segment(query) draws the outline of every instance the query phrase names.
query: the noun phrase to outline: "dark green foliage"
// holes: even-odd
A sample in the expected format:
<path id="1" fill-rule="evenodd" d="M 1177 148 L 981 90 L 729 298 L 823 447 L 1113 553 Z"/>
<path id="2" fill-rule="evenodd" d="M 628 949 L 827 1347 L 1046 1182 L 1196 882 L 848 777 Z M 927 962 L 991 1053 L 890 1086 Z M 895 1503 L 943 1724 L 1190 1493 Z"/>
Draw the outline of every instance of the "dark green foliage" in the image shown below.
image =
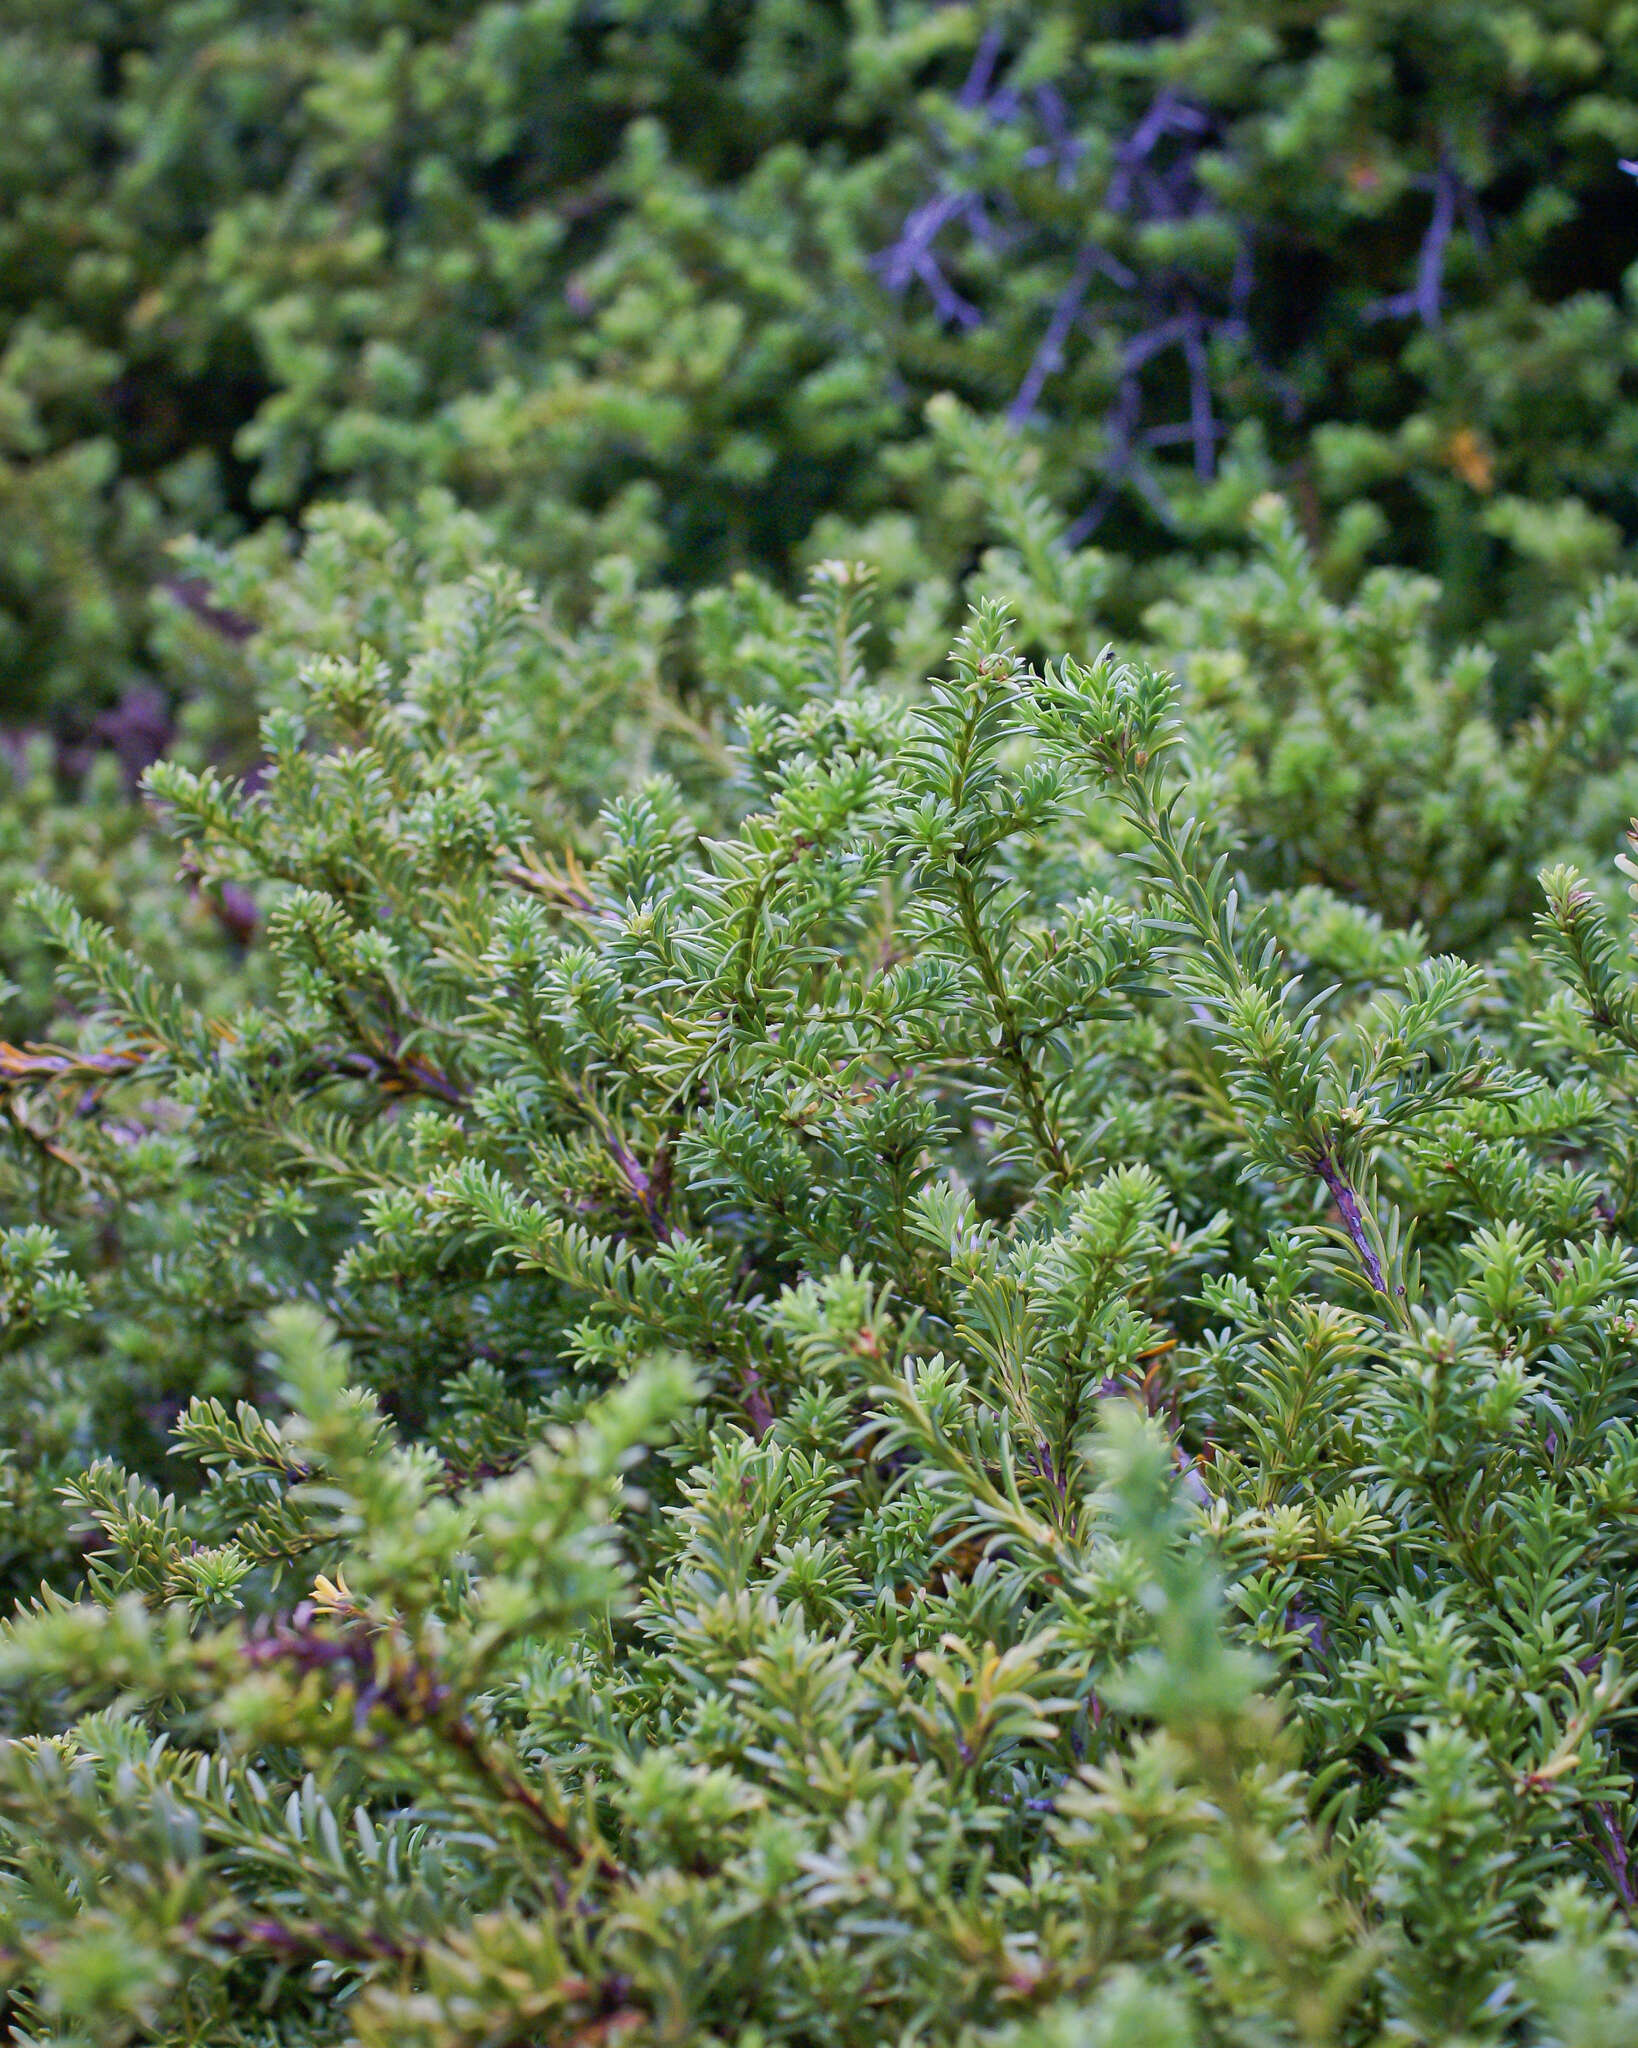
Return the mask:
<path id="1" fill-rule="evenodd" d="M 1228 539 L 1258 488 L 1284 488 L 1333 578 L 1373 558 L 1441 581 L 1440 638 L 1489 637 L 1517 694 L 1529 659 L 1598 574 L 1623 566 L 1632 529 L 1632 183 L 1618 165 L 1638 148 L 1638 28 L 1623 5 L 1466 0 L 1286 7 L 1263 0 L 995 5 L 473 0 L 409 7 L 274 0 L 13 0 L 0 14 L 0 655 L 7 703 L 72 724 L 166 662 L 167 616 L 199 595 L 163 552 L 177 534 L 229 536 L 338 492 L 407 512 L 430 486 L 492 515 L 506 556 L 531 576 L 573 574 L 613 548 L 688 589 L 748 566 L 788 581 L 794 564 L 841 552 L 959 580 L 981 535 L 978 507 L 950 478 L 924 406 L 952 390 L 1041 449 L 1057 500 L 1164 584 L 1196 541 Z"/>
<path id="2" fill-rule="evenodd" d="M 250 1000 L 207 1009 L 55 891 L 34 896 L 79 1005 L 8 1081 L 66 1246 L 129 1233 L 103 1266 L 16 1230 L 3 1248 L 12 1356 L 70 1371 L 61 1319 L 117 1348 L 142 1331 L 194 1378 L 163 1483 L 104 1457 L 82 1462 L 62 1512 L 93 1537 L 83 1587 L 61 1568 L 0 1640 L 16 1740 L 1 1753 L 3 1962 L 20 2040 L 721 2042 L 1613 2042 L 1635 2000 L 1632 1632 L 1638 1145 L 1627 1092 L 1635 971 L 1610 898 L 1567 869 L 1549 876 L 1536 940 L 1504 921 L 1501 950 L 1461 959 L 1313 880 L 1293 830 L 1294 892 L 1253 879 L 1256 762 L 1229 773 L 1220 701 L 1113 655 L 1031 667 L 987 599 L 927 691 L 880 686 L 866 570 L 826 563 L 797 608 L 747 584 L 695 607 L 688 716 L 633 648 L 653 622 L 562 634 L 502 571 L 442 584 L 351 516 L 357 567 L 322 540 L 282 585 L 289 617 L 337 577 L 338 618 L 374 609 L 385 653 L 324 653 L 292 679 L 266 633 L 265 767 L 253 791 L 175 762 L 147 777 L 202 892 L 242 891 L 257 911 Z M 1415 686 L 1415 613 L 1373 686 L 1370 610 L 1327 612 L 1271 508 L 1267 580 L 1201 586 L 1201 618 L 1235 610 L 1303 717 L 1387 690 L 1354 762 L 1407 842 L 1476 852 L 1513 776 L 1536 776 L 1543 841 L 1576 840 L 1574 776 L 1532 768 L 1618 715 L 1624 591 L 1608 592 L 1550 659 L 1544 724 L 1489 755 L 1461 824 L 1394 812 L 1393 758 L 1444 699 Z M 611 634 L 623 648 L 594 756 L 638 765 L 593 829 L 571 725 Z M 1281 666 L 1296 626 L 1335 662 Z M 1023 611 L 1051 603 L 1019 563 Z"/>

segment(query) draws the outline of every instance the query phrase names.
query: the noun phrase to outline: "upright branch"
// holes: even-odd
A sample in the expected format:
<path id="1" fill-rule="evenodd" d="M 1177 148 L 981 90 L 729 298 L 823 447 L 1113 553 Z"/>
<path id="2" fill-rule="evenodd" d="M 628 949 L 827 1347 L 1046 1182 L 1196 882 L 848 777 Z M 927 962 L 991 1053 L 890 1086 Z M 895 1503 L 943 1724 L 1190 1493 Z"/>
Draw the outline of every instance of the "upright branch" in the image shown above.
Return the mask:
<path id="1" fill-rule="evenodd" d="M 1200 820 L 1185 814 L 1182 791 L 1166 787 L 1167 765 L 1181 738 L 1170 680 L 1149 669 L 1120 666 L 1107 656 L 1089 668 L 1067 658 L 1058 672 L 1050 668 L 1035 700 L 1038 726 L 1056 746 L 1090 764 L 1099 780 L 1117 799 L 1140 840 L 1140 853 L 1185 944 L 1178 954 L 1178 987 L 1228 1049 L 1230 1094 L 1243 1120 L 1251 1158 L 1281 1176 L 1308 1174 L 1324 1186 L 1363 1279 L 1401 1321 L 1408 1315 L 1410 1287 L 1397 1217 L 1388 1209 L 1386 1233 L 1371 1194 L 1373 1152 L 1394 1132 L 1461 1099 L 1493 1094 L 1504 1087 L 1482 1055 L 1452 1056 L 1451 1037 L 1473 981 L 1460 963 L 1433 963 L 1420 977 L 1409 975 L 1397 1033 L 1375 1061 L 1345 1070 L 1336 1040 L 1322 1029 L 1324 993 L 1303 1001 L 1271 934 L 1239 925 L 1239 895 L 1224 855 L 1211 859 Z"/>
<path id="2" fill-rule="evenodd" d="M 1062 785 L 1054 775 L 1020 775 L 1012 760 L 1024 735 L 1021 687 L 1029 671 L 1006 643 L 1008 620 L 998 606 L 982 605 L 953 653 L 953 678 L 937 682 L 902 758 L 907 792 L 917 807 L 902 829 L 907 848 L 918 860 L 922 888 L 935 905 L 941 897 L 955 916 L 953 933 L 934 910 L 924 921 L 924 941 L 931 950 L 955 951 L 972 978 L 993 1034 L 984 1052 L 1004 1077 L 1011 1106 L 1026 1131 L 1038 1172 L 1059 1191 L 1073 1183 L 1077 1169 L 1014 986 L 1013 948 L 1018 926 L 1018 891 L 1005 866 L 1007 843 L 1037 826 L 1054 806 Z"/>

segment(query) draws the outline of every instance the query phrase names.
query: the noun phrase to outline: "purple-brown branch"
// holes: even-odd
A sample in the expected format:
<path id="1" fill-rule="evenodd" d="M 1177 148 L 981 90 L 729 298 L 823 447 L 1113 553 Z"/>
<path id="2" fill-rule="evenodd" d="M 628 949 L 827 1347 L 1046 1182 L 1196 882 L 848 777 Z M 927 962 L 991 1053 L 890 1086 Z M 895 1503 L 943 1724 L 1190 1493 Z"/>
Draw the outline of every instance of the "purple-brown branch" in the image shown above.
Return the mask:
<path id="1" fill-rule="evenodd" d="M 1594 1845 L 1614 1888 L 1629 1916 L 1638 1905 L 1638 1897 L 1633 1888 L 1626 1839 L 1617 1821 L 1615 1808 L 1611 1802 L 1596 1802 L 1593 1809 L 1600 1826 L 1593 1834 Z"/>
<path id="2" fill-rule="evenodd" d="M 1329 1152 L 1321 1152 L 1313 1169 L 1332 1195 L 1345 1230 L 1356 1250 L 1372 1285 L 1380 1293 L 1386 1294 L 1388 1290 L 1380 1263 L 1366 1233 L 1363 1216 L 1356 1193 Z"/>
<path id="3" fill-rule="evenodd" d="M 508 1806 L 519 1813 L 537 1834 L 568 1861 L 586 1865 L 604 1882 L 624 1882 L 626 1871 L 601 1845 L 582 1845 L 505 1758 L 498 1756 L 454 1699 L 453 1689 L 406 1645 L 396 1644 L 385 1657 L 379 1631 L 360 1616 L 342 1621 L 332 1630 L 318 1629 L 311 1604 L 302 1603 L 288 1619 L 265 1625 L 245 1640 L 245 1657 L 254 1666 L 286 1665 L 299 1671 L 328 1673 L 354 1693 L 354 1722 L 361 1727 L 374 1711 L 386 1711 L 404 1727 L 424 1729 L 441 1740 Z"/>
<path id="4" fill-rule="evenodd" d="M 1373 302 L 1364 309 L 1363 318 L 1369 322 L 1398 317 L 1417 317 L 1427 329 L 1441 324 L 1445 260 L 1450 239 L 1460 210 L 1475 241 L 1482 246 L 1485 240 L 1483 219 L 1473 195 L 1456 171 L 1448 155 L 1442 150 L 1432 178 L 1418 181 L 1432 188 L 1433 203 L 1429 224 L 1419 250 L 1415 283 L 1405 291 Z"/>

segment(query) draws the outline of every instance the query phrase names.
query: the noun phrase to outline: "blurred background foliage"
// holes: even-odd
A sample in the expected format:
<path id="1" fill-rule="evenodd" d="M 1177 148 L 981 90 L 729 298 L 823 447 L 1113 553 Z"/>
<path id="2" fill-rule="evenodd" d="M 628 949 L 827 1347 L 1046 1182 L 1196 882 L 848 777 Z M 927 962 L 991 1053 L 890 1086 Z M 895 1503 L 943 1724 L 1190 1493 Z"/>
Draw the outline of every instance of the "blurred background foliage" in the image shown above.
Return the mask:
<path id="1" fill-rule="evenodd" d="M 340 495 L 407 517 L 429 487 L 486 516 L 500 550 L 530 576 L 581 587 L 594 560 L 619 552 L 647 579 L 691 590 L 747 569 L 785 586 L 819 554 L 867 555 L 904 613 L 944 611 L 985 541 L 984 510 L 926 411 L 941 392 L 1015 431 L 1074 533 L 1114 552 L 1100 623 L 1130 633 L 1208 551 L 1238 546 L 1248 503 L 1271 484 L 1285 491 L 1333 595 L 1381 563 L 1433 576 L 1438 637 L 1492 643 L 1512 711 L 1529 699 L 1529 656 L 1629 549 L 1633 531 L 1635 190 L 1619 161 L 1638 149 L 1638 8 L 1605 0 L 1195 0 L 981 7 L 924 0 L 309 0 L 5 0 L 0 51 L 0 681 L 5 715 L 79 739 L 135 688 L 180 692 L 168 615 L 189 606 L 217 629 L 225 679 L 237 622 L 168 551 L 185 534 L 228 545 Z"/>

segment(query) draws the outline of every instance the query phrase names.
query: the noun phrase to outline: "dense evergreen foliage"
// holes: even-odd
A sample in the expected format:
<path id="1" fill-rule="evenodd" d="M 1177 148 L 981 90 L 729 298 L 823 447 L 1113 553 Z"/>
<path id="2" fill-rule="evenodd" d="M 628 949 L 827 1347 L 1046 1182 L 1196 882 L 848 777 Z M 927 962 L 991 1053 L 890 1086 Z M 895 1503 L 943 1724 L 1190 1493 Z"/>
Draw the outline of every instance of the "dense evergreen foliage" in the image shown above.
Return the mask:
<path id="1" fill-rule="evenodd" d="M 1433 574 L 1443 584 L 1443 631 L 1539 645 L 1542 609 L 1620 563 L 1635 522 L 1631 185 L 1619 159 L 1638 155 L 1638 20 L 1617 0 L 1145 0 L 949 6 L 938 0 L 185 0 L 8 0 L 0 16 L 0 646 L 8 704 L 69 719 L 168 669 L 167 613 L 198 592 L 165 558 L 167 537 L 206 530 L 219 540 L 342 491 L 405 510 L 432 484 L 491 514 L 508 557 L 533 577 L 569 574 L 616 549 L 682 587 L 839 554 L 869 558 L 903 590 L 960 580 L 979 538 L 978 505 L 952 478 L 924 409 L 943 390 L 1010 421 L 1039 450 L 1051 495 L 1106 544 L 1150 567 L 1117 593 L 1129 626 L 1202 540 L 1229 541 L 1258 489 L 1283 486 L 1334 578 L 1373 558 Z"/>
<path id="2" fill-rule="evenodd" d="M 0 668 L 11 716 L 0 830 L 0 1656 L 0 2018 L 20 2044 L 1146 2048 L 1616 2047 L 1638 2032 L 1638 1556 L 1638 579 L 1630 574 L 1638 8 L 1580 0 L 1008 6 L 501 0 L 0 0 Z"/>
<path id="3" fill-rule="evenodd" d="M 44 1447 L 65 1400 L 112 1412 L 145 1373 L 198 1386 L 175 1423 L 178 1489 L 104 1458 L 74 1473 L 54 1522 L 39 1457 L 17 1470 L 15 1539 L 30 1573 L 75 1523 L 97 1530 L 84 1593 L 34 1598 L 0 1653 L 26 1739 L 5 1752 L 6 1956 L 23 2039 L 698 2040 L 1081 2039 L 1615 2039 L 1632 2010 L 1629 1537 L 1637 1509 L 1635 971 L 1596 877 L 1550 872 L 1534 939 L 1508 922 L 1512 865 L 1480 862 L 1451 915 L 1495 942 L 1470 963 L 1328 886 L 1258 887 L 1259 703 L 1296 732 L 1365 710 L 1340 651 L 1381 638 L 1389 600 L 1330 614 L 1277 507 L 1263 609 L 1301 602 L 1320 661 L 1237 684 L 1244 744 L 1154 670 L 1106 657 L 1031 668 L 986 600 L 928 693 L 878 686 L 863 570 L 826 564 L 799 608 L 749 587 L 700 608 L 698 700 L 685 715 L 624 648 L 561 637 L 505 573 L 428 586 L 396 658 L 321 656 L 267 714 L 257 787 L 168 763 L 148 776 L 200 891 L 255 904 L 260 938 L 245 1000 L 202 1009 L 53 889 L 35 895 L 83 1019 L 63 1040 L 9 1054 L 12 1123 L 57 1227 L 6 1238 L 13 1428 Z M 1428 686 L 1410 607 L 1373 701 L 1382 754 L 1486 759 L 1459 835 L 1372 770 L 1376 807 L 1427 869 L 1575 778 L 1565 764 L 1620 717 L 1633 592 L 1602 591 L 1546 663 L 1543 713 L 1505 740 L 1473 695 Z M 594 827 L 580 761 L 631 773 Z M 1331 806 L 1370 762 L 1332 753 Z"/>

